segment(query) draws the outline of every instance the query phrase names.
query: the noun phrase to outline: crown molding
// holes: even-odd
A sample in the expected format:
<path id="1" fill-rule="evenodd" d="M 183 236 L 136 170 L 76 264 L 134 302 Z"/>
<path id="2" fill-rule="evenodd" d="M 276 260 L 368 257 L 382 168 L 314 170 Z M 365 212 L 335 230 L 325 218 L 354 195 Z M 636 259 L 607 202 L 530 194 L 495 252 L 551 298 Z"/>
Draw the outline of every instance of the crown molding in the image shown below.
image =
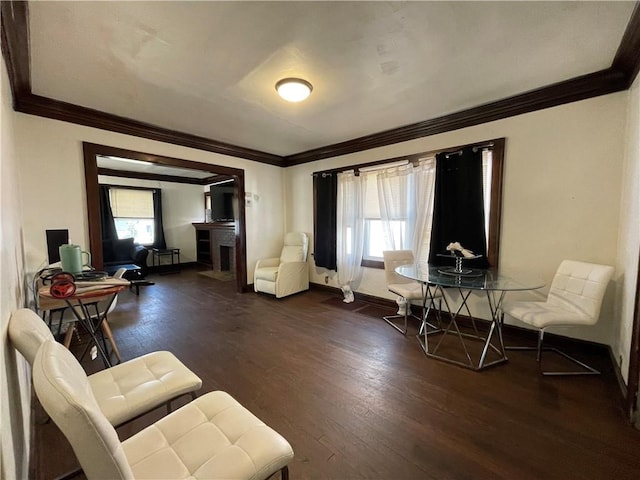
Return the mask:
<path id="1" fill-rule="evenodd" d="M 640 2 L 636 2 L 636 4 L 626 28 L 612 64 L 613 69 L 624 73 L 627 77 L 627 88 L 631 87 L 635 80 L 640 70 Z"/>
<path id="2" fill-rule="evenodd" d="M 106 130 L 197 149 L 260 162 L 277 166 L 284 166 L 282 157 L 275 155 L 222 142 L 169 129 L 84 107 L 32 94 L 19 96 L 14 103 L 16 111 Z"/>
<path id="3" fill-rule="evenodd" d="M 282 167 L 292 166 L 402 142 L 467 127 L 628 89 L 634 81 L 640 70 L 640 2 L 636 4 L 614 59 L 610 68 L 571 79 L 476 107 L 416 123 L 283 157 L 276 155 L 181 132 L 45 97 L 34 95 L 31 91 L 29 60 L 28 1 L 4 1 L 0 3 L 2 17 L 2 51 L 7 67 L 16 111 L 125 134 L 245 159 Z"/>
<path id="4" fill-rule="evenodd" d="M 375 148 L 468 127 L 534 111 L 611 93 L 627 89 L 627 79 L 625 75 L 610 68 L 537 89 L 483 105 L 447 115 L 335 144 L 284 157 L 286 165 L 290 166 Z"/>

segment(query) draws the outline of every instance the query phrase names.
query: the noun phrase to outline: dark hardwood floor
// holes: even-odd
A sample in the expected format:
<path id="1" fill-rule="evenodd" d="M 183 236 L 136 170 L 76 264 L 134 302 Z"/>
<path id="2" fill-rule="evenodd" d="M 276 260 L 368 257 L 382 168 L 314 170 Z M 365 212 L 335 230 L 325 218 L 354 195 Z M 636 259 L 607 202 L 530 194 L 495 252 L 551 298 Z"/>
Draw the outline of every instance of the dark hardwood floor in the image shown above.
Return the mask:
<path id="1" fill-rule="evenodd" d="M 225 390 L 288 440 L 296 453 L 289 472 L 292 479 L 556 479 L 640 479 L 640 433 L 628 424 L 621 409 L 619 388 L 609 368 L 601 377 L 546 378 L 539 375 L 534 352 L 509 351 L 510 362 L 479 373 L 425 357 L 415 338 L 415 326 L 405 338 L 380 319 L 391 310 L 359 302 L 347 305 L 327 291 L 313 290 L 282 299 L 252 293 L 236 294 L 233 281 L 222 282 L 187 270 L 179 274 L 152 277 L 156 285 L 142 288 L 139 296 L 125 290 L 109 320 L 124 359 L 161 349 L 170 350 L 203 379 L 202 391 Z M 70 448 L 54 424 L 38 422 L 34 434 L 35 476 L 44 479 L 54 478 L 77 465 Z M 160 417 L 165 412 L 161 409 L 117 430 L 124 439 Z M 88 372 L 100 367 L 99 361 L 83 361 Z"/>

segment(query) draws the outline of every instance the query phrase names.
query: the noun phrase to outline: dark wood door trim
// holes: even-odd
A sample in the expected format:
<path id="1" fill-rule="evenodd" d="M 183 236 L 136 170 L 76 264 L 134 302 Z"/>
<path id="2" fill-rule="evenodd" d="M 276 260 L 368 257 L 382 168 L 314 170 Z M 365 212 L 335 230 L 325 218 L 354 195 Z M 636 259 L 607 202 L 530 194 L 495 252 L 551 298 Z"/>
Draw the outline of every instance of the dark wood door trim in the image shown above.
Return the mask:
<path id="1" fill-rule="evenodd" d="M 629 365 L 627 385 L 626 406 L 626 411 L 630 421 L 634 421 L 635 417 L 640 414 L 638 410 L 638 398 L 640 395 L 640 260 L 638 266 L 638 275 L 636 281 L 636 290 L 634 306 L 631 346 L 629 356 Z"/>
<path id="2" fill-rule="evenodd" d="M 218 174 L 231 175 L 234 179 L 235 194 L 238 201 L 238 216 L 235 229 L 236 247 L 236 287 L 238 292 L 247 291 L 246 231 L 246 219 L 244 198 L 245 194 L 245 185 L 244 170 L 163 156 L 91 143 L 83 142 L 83 149 L 88 225 L 90 243 L 90 250 L 94 266 L 99 269 L 103 268 L 102 239 L 100 216 L 97 156 L 116 156 L 183 168 L 192 168 Z"/>
<path id="3" fill-rule="evenodd" d="M 27 2 L 3 1 L 0 4 L 1 28 L 1 38 L 2 54 L 7 68 L 10 85 L 13 97 L 14 109 L 18 98 L 30 95 L 31 89 L 29 50 L 28 9 Z"/>

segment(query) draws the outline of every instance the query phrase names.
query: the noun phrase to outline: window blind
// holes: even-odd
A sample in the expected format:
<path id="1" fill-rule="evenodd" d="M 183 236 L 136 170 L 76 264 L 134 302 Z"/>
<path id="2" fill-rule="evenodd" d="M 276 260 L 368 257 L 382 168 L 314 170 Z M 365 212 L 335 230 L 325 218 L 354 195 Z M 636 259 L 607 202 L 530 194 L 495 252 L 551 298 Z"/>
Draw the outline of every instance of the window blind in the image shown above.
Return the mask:
<path id="1" fill-rule="evenodd" d="M 112 211 L 115 218 L 147 218 L 154 219 L 153 190 L 142 190 L 122 188 L 111 188 L 109 191 Z"/>

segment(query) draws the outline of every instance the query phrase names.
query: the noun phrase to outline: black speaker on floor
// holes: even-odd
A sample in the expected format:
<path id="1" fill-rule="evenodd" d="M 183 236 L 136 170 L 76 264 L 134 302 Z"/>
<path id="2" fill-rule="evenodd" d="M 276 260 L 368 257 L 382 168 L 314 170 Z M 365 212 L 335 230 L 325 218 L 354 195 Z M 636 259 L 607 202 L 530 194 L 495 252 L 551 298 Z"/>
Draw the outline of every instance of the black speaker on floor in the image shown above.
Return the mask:
<path id="1" fill-rule="evenodd" d="M 47 246 L 48 252 L 48 256 L 49 264 L 55 263 L 60 261 L 60 257 L 59 250 L 60 245 L 67 244 L 69 243 L 69 233 L 68 229 L 54 229 L 52 230 L 46 230 Z"/>

